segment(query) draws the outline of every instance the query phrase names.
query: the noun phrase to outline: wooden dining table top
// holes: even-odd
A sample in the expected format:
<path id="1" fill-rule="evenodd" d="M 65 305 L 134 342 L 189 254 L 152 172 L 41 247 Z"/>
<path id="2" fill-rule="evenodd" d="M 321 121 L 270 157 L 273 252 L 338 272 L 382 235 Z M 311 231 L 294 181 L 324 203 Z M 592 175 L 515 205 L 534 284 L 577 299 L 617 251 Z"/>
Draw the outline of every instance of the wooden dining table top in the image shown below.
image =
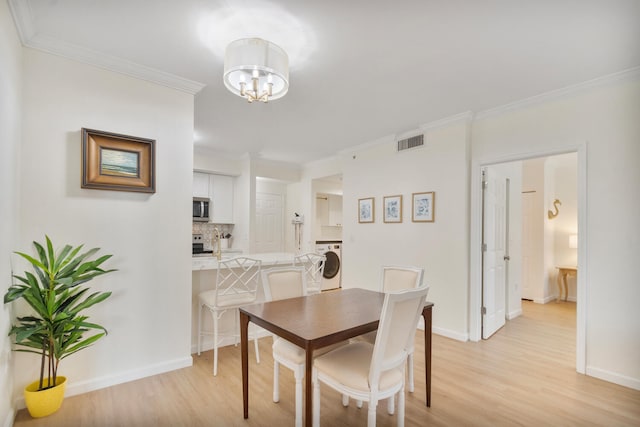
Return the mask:
<path id="1" fill-rule="evenodd" d="M 326 338 L 328 342 L 334 341 L 336 336 L 355 336 L 359 334 L 377 329 L 385 294 L 379 292 L 356 288 L 350 288 L 301 297 L 243 306 L 240 310 L 250 316 L 253 323 L 266 327 L 274 333 L 303 348 L 310 342 L 315 342 L 315 348 L 323 347 L 321 339 Z"/>

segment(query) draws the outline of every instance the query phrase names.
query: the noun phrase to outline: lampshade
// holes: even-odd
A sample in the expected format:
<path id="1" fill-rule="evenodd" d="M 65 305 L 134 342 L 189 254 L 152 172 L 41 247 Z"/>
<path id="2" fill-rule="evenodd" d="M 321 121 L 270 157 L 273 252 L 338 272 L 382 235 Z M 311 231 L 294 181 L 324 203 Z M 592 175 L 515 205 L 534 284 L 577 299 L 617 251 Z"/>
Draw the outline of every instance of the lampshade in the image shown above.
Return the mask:
<path id="1" fill-rule="evenodd" d="M 569 236 L 569 248 L 573 249 L 577 249 L 578 247 L 578 236 L 575 234 L 573 234 Z"/>
<path id="2" fill-rule="evenodd" d="M 245 98 L 250 102 L 257 101 L 265 102 L 283 97 L 287 93 L 289 85 L 288 56 L 283 49 L 271 42 L 258 38 L 238 39 L 229 44 L 225 52 L 224 73 L 223 77 L 225 85 L 232 93 Z"/>

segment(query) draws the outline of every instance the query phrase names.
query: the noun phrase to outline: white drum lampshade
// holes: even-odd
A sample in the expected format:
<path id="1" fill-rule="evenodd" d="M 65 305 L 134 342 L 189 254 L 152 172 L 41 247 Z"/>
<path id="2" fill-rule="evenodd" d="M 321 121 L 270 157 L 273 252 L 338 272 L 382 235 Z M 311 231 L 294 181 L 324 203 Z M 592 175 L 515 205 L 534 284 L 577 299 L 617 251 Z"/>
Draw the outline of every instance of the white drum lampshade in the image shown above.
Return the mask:
<path id="1" fill-rule="evenodd" d="M 265 102 L 283 97 L 287 93 L 289 85 L 288 56 L 284 50 L 271 42 L 258 38 L 238 39 L 229 44 L 225 52 L 224 71 L 223 77 L 225 85 L 232 93 L 245 98 L 250 102 L 257 101 Z"/>

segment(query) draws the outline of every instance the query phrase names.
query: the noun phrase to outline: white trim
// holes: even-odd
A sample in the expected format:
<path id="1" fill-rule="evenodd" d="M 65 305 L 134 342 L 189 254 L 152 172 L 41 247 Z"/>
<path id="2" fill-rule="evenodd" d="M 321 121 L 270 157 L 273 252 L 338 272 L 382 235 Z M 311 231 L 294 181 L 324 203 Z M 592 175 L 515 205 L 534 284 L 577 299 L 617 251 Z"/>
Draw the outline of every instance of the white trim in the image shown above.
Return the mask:
<path id="1" fill-rule="evenodd" d="M 166 361 L 142 368 L 133 370 L 115 375 L 109 375 L 88 380 L 68 383 L 65 392 L 65 397 L 77 395 L 104 388 L 140 379 L 191 366 L 193 365 L 193 360 L 191 356 Z M 16 399 L 16 405 L 19 410 L 25 408 L 24 396 L 22 396 Z"/>
<path id="2" fill-rule="evenodd" d="M 9 5 L 18 34 L 23 45 L 32 48 L 64 57 L 111 71 L 119 73 L 174 89 L 194 95 L 207 85 L 205 84 L 113 56 L 37 33 L 34 23 L 30 2 L 25 0 L 9 0 Z"/>
<path id="3" fill-rule="evenodd" d="M 468 122 L 472 121 L 474 117 L 474 113 L 470 111 L 469 111 L 451 116 L 424 124 L 419 125 L 419 129 L 424 132 L 443 127 L 458 123 L 459 122 Z"/>
<path id="4" fill-rule="evenodd" d="M 6 415 L 4 420 L 3 427 L 12 427 L 14 423 L 15 418 L 17 411 L 13 408 L 11 408 Z"/>
<path id="5" fill-rule="evenodd" d="M 587 188 L 588 180 L 587 169 L 588 165 L 587 148 L 587 142 L 578 147 L 577 153 L 578 161 L 577 169 L 578 211 L 578 234 L 579 238 L 578 259 L 578 270 L 580 273 L 577 278 L 576 285 L 576 371 L 585 375 L 586 372 L 586 350 L 587 344 L 586 340 L 587 314 L 588 265 L 587 261 L 588 237 L 587 233 L 588 217 L 588 193 Z"/>
<path id="6" fill-rule="evenodd" d="M 476 159 L 472 161 L 471 177 L 471 193 L 470 238 L 469 257 L 470 261 L 469 306 L 469 340 L 478 342 L 481 338 L 481 316 L 480 312 L 481 300 L 481 229 L 481 168 L 494 164 L 549 156 L 571 152 L 577 152 L 578 172 L 578 236 L 579 241 L 578 256 L 578 267 L 579 273 L 577 283 L 576 343 L 576 372 L 585 373 L 586 357 L 587 283 L 587 233 L 587 142 L 558 149 Z"/>
<path id="7" fill-rule="evenodd" d="M 32 11 L 29 1 L 21 0 L 9 0 L 8 3 L 19 37 L 22 43 L 26 45 L 27 41 L 31 39 L 36 34 L 35 28 L 33 24 Z"/>
<path id="8" fill-rule="evenodd" d="M 96 51 L 49 37 L 37 34 L 22 44 L 28 47 L 64 57 L 111 71 L 119 73 L 174 89 L 194 95 L 207 85 L 206 84 L 184 78 L 130 61 Z"/>
<path id="9" fill-rule="evenodd" d="M 507 320 L 511 320 L 516 318 L 522 315 L 523 313 L 521 308 L 512 311 L 507 313 Z"/>
<path id="10" fill-rule="evenodd" d="M 613 372 L 608 371 L 593 367 L 587 367 L 586 372 L 587 375 L 606 381 L 627 387 L 637 390 L 640 390 L 640 381 L 639 379 L 621 375 Z"/>
<path id="11" fill-rule="evenodd" d="M 482 119 L 521 109 L 574 95 L 591 89 L 595 87 L 604 86 L 613 83 L 624 81 L 630 81 L 640 78 L 640 67 L 636 67 L 607 75 L 552 91 L 547 92 L 483 111 L 476 113 L 475 118 Z"/>
<path id="12" fill-rule="evenodd" d="M 433 327 L 432 332 L 438 335 L 448 338 L 463 342 L 469 341 L 469 336 L 468 334 L 437 327 Z"/>

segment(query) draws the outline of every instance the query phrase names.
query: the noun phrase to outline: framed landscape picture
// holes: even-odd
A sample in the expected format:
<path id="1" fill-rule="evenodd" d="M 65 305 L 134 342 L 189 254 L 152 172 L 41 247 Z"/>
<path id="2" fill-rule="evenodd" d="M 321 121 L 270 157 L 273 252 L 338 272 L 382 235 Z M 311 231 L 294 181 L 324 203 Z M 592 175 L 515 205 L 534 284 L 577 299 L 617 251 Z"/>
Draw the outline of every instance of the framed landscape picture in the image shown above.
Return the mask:
<path id="1" fill-rule="evenodd" d="M 83 128 L 82 133 L 82 188 L 155 193 L 155 140 L 136 137 Z"/>
<path id="2" fill-rule="evenodd" d="M 424 192 L 420 193 L 412 193 L 412 222 L 434 222 L 435 196 L 435 192 Z"/>
<path id="3" fill-rule="evenodd" d="M 402 195 L 396 195 L 394 196 L 390 196 L 384 197 L 383 202 L 383 206 L 384 210 L 383 215 L 383 221 L 386 223 L 402 223 Z"/>
<path id="4" fill-rule="evenodd" d="M 375 212 L 374 197 L 368 198 L 359 199 L 358 204 L 359 223 L 373 223 L 375 220 Z"/>

